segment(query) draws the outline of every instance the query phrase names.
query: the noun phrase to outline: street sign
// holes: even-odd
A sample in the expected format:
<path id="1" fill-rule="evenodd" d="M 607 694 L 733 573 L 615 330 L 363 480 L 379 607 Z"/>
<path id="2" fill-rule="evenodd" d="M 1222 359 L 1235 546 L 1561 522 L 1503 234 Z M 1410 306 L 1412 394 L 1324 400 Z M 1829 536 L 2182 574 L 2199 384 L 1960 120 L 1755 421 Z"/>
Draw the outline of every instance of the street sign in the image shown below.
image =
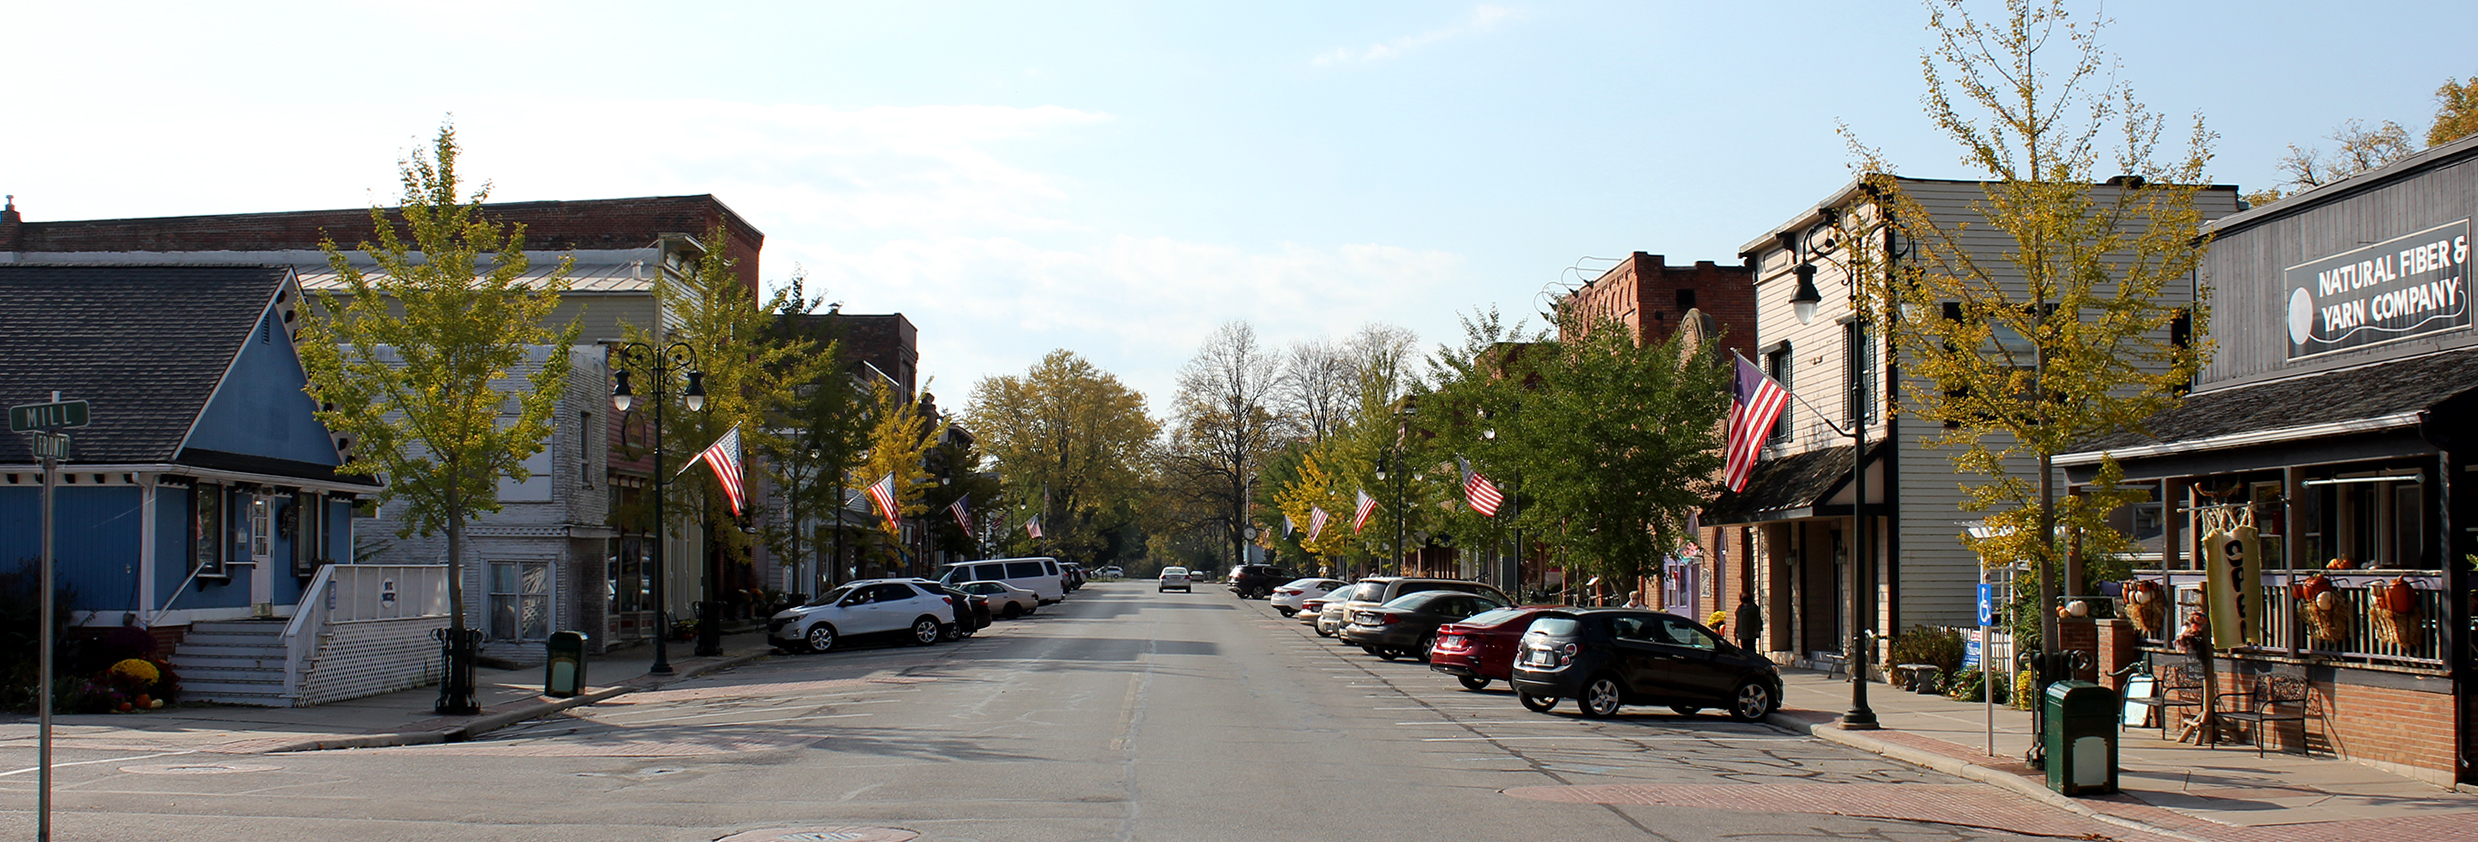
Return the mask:
<path id="1" fill-rule="evenodd" d="M 1964 659 L 1961 665 L 1966 668 L 1977 667 L 1981 661 L 1982 643 L 1980 634 L 1978 630 L 1971 630 L 1965 643 Z"/>
<path id="2" fill-rule="evenodd" d="M 14 406 L 10 410 L 10 431 L 20 433 L 49 428 L 75 428 L 89 426 L 89 406 L 87 401 L 76 400 Z"/>
<path id="3" fill-rule="evenodd" d="M 1977 626 L 1992 626 L 1996 624 L 1995 586 L 1991 583 L 1982 583 L 1977 584 Z"/>
<path id="4" fill-rule="evenodd" d="M 66 434 L 43 432 L 34 432 L 32 447 L 34 456 L 39 459 L 55 459 L 64 460 L 70 458 L 72 447 L 71 437 Z"/>

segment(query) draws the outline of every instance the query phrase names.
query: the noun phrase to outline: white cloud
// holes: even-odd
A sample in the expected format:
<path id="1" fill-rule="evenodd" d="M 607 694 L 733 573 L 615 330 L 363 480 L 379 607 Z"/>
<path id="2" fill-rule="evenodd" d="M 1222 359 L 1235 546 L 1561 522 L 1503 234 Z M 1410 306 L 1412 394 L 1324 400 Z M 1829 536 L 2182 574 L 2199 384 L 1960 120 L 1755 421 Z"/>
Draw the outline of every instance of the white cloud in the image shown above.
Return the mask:
<path id="1" fill-rule="evenodd" d="M 1337 48 L 1313 59 L 1311 63 L 1321 66 L 1354 63 L 1363 63 L 1396 58 L 1414 49 L 1455 38 L 1488 32 L 1502 22 L 1520 18 L 1520 13 L 1515 10 L 1491 4 L 1482 4 L 1474 7 L 1464 19 L 1449 26 L 1370 45 L 1364 49 Z"/>

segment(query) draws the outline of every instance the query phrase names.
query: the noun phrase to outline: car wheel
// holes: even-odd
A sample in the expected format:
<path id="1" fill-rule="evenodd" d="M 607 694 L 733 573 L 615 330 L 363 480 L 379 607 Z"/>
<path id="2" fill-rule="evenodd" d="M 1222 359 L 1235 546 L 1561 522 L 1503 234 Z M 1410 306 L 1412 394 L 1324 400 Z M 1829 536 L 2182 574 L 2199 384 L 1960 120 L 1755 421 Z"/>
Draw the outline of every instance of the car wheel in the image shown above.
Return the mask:
<path id="1" fill-rule="evenodd" d="M 960 640 L 966 633 L 962 624 L 941 626 L 940 636 L 942 640 L 947 641 Z"/>
<path id="2" fill-rule="evenodd" d="M 1020 618 L 1024 612 L 1020 604 L 1010 602 L 1003 610 L 1001 617 L 1008 620 L 1014 620 Z"/>
<path id="3" fill-rule="evenodd" d="M 1606 675 L 1595 677 L 1586 683 L 1578 700 L 1579 705 L 1584 715 L 1593 718 L 1604 718 L 1615 715 L 1622 706 L 1622 689 L 1615 679 Z"/>
<path id="4" fill-rule="evenodd" d="M 1413 654 L 1417 661 L 1424 663 L 1431 662 L 1430 653 L 1436 644 L 1436 637 L 1433 632 L 1424 635 L 1419 641 Z"/>
<path id="5" fill-rule="evenodd" d="M 1689 705 L 1673 705 L 1669 708 L 1677 714 L 1683 716 L 1693 716 L 1698 714 L 1703 709 L 1699 706 Z"/>
<path id="6" fill-rule="evenodd" d="M 821 623 L 810 628 L 804 636 L 804 640 L 811 651 L 820 653 L 829 651 L 835 644 L 837 640 L 837 632 L 829 625 Z"/>
<path id="7" fill-rule="evenodd" d="M 1334 636 L 1334 632 L 1330 631 L 1320 622 L 1315 629 L 1316 633 L 1321 637 L 1330 638 Z"/>
<path id="8" fill-rule="evenodd" d="M 1554 708 L 1558 700 L 1556 696 L 1537 696 L 1517 690 L 1518 700 L 1525 708 L 1535 712 L 1545 713 Z"/>
<path id="9" fill-rule="evenodd" d="M 1281 616 L 1287 618 L 1295 616 L 1296 609 L 1281 607 L 1276 607 L 1276 611 Z"/>
<path id="10" fill-rule="evenodd" d="M 1733 694 L 1730 713 L 1733 719 L 1743 722 L 1759 721 L 1774 708 L 1777 702 L 1770 688 L 1761 682 L 1748 681 L 1741 684 Z"/>
<path id="11" fill-rule="evenodd" d="M 1458 676 L 1458 681 L 1465 690 L 1478 691 L 1485 689 L 1490 684 L 1490 679 L 1476 676 Z"/>
<path id="12" fill-rule="evenodd" d="M 912 627 L 912 642 L 919 646 L 935 645 L 941 638 L 942 634 L 938 622 L 930 617 L 923 617 L 916 620 Z"/>
<path id="13" fill-rule="evenodd" d="M 1372 653 L 1381 659 L 1389 662 L 1396 660 L 1404 655 L 1404 651 L 1400 649 L 1388 647 L 1374 649 Z"/>

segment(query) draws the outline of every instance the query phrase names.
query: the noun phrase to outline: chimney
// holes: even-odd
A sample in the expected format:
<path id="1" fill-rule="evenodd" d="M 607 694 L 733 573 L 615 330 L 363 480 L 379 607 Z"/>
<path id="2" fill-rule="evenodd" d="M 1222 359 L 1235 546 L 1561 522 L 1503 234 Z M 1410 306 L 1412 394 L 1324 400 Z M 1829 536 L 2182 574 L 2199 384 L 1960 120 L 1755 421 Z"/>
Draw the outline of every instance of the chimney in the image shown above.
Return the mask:
<path id="1" fill-rule="evenodd" d="M 22 217 L 14 206 L 13 195 L 6 195 L 4 206 L 0 206 L 0 253 L 12 254 L 22 250 L 21 239 Z"/>

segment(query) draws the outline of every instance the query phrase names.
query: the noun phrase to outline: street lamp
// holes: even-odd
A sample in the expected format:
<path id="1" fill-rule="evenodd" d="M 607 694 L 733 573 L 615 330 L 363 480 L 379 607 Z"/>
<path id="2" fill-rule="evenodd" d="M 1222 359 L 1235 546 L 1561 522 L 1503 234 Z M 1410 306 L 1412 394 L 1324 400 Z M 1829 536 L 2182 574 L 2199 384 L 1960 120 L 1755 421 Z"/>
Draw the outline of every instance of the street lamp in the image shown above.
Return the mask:
<path id="1" fill-rule="evenodd" d="M 1863 562 L 1871 558 L 1872 547 L 1867 534 L 1864 507 L 1867 495 L 1864 466 L 1865 459 L 1866 395 L 1859 342 L 1872 342 L 1868 329 L 1868 310 L 1859 299 L 1856 277 L 1844 271 L 1841 282 L 1849 292 L 1856 340 L 1846 349 L 1850 429 L 1845 432 L 1855 444 L 1851 469 L 1853 496 L 1851 519 L 1852 548 L 1849 605 L 1850 624 L 1849 659 L 1851 667 L 1852 707 L 1842 716 L 1841 727 L 1850 730 L 1874 730 L 1880 725 L 1867 699 L 1867 664 L 1872 653 L 1870 620 L 1866 614 L 1866 591 L 1874 586 L 1872 568 Z M 1790 301 L 1797 319 L 1803 325 L 1812 323 L 1822 296 L 1814 283 L 1815 264 L 1802 260 L 1793 270 L 1798 282 Z M 1818 228 L 1836 224 L 1839 216 L 1828 209 Z M 1829 241 L 1820 250 L 1829 252 L 1833 247 Z M 1794 249 L 1796 242 L 1785 236 Z M 1812 230 L 1807 240 L 1815 239 Z"/>
<path id="2" fill-rule="evenodd" d="M 1514 558 L 1510 569 L 1500 569 L 1507 587 L 1519 587 L 1521 565 L 1525 559 L 1523 534 L 1520 524 L 1520 488 L 1522 480 L 1519 466 L 1511 476 L 1512 482 L 1506 493 L 1507 502 L 1511 508 L 1510 516 L 1516 523 L 1514 534 Z M 1497 430 L 1491 425 L 1482 431 L 1482 438 L 1493 445 L 1497 438 Z M 1484 421 L 1491 421 L 1495 415 L 1485 407 L 1477 409 L 1477 416 Z M 1519 414 L 1521 407 L 1520 400 L 1511 403 L 1511 410 Z M 1547 586 L 1543 570 L 1543 590 Z"/>
<path id="3" fill-rule="evenodd" d="M 653 580 L 655 613 L 654 660 L 648 671 L 662 676 L 674 673 L 666 655 L 669 634 L 666 561 L 668 536 L 664 489 L 669 483 L 665 462 L 663 421 L 670 374 L 675 369 L 683 369 L 688 381 L 681 397 L 692 412 L 702 410 L 706 404 L 701 372 L 697 371 L 693 349 L 681 341 L 658 347 L 641 342 L 627 342 L 613 350 L 614 386 L 611 397 L 613 408 L 625 414 L 635 401 L 628 366 L 648 372 L 654 409 L 653 440 L 654 466 L 653 476 L 656 530 Z M 713 613 L 711 570 L 706 582 L 709 599 L 704 600 L 700 620 L 701 633 L 700 654 L 705 654 L 704 637 L 717 630 L 718 618 L 707 616 Z M 715 646 L 719 653 L 719 634 Z"/>

